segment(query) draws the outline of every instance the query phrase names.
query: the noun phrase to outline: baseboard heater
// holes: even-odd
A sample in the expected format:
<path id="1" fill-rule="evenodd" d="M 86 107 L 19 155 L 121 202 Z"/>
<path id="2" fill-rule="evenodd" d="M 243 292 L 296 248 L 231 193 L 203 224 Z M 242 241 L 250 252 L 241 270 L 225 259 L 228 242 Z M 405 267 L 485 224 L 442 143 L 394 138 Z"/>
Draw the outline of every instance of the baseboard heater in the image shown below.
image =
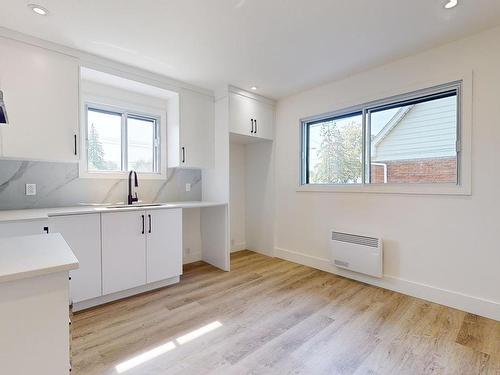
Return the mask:
<path id="1" fill-rule="evenodd" d="M 332 263 L 337 267 L 369 275 L 375 277 L 381 278 L 383 274 L 383 243 L 381 238 L 371 237 L 361 235 L 332 231 L 331 230 L 330 253 Z"/>

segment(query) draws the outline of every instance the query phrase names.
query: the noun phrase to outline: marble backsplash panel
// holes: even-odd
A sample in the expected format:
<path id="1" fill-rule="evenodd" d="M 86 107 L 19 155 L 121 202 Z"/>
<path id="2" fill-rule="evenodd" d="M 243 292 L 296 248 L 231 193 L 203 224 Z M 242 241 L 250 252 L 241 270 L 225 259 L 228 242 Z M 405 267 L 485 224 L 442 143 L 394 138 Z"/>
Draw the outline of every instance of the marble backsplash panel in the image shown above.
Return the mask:
<path id="1" fill-rule="evenodd" d="M 0 160 L 0 209 L 16 209 L 57 207 L 96 204 L 115 204 L 121 202 L 126 202 L 128 191 L 128 183 L 126 179 L 112 179 L 78 178 L 78 163 L 66 163 L 31 161 Z M 139 186 L 136 190 L 141 201 L 148 202 L 186 201 L 201 200 L 201 170 L 173 169 L 168 170 L 167 180 L 151 180 L 139 179 Z M 25 196 L 25 187 L 26 183 L 36 183 L 38 193 L 34 196 Z M 185 188 L 186 183 L 191 183 L 191 191 L 186 193 Z"/>

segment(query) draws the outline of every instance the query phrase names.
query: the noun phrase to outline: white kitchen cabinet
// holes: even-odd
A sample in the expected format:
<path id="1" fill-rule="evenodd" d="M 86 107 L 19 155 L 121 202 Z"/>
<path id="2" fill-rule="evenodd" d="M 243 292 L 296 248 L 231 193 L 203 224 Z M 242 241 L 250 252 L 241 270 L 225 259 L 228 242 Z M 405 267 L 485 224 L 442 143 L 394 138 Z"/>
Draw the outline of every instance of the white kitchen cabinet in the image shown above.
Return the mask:
<path id="1" fill-rule="evenodd" d="M 83 215 L 78 215 L 56 216 L 49 219 L 51 232 L 60 233 L 71 249 L 79 261 L 79 268 L 75 270 L 70 271 L 70 295 L 73 302 L 78 302 L 98 297 L 102 295 L 101 268 L 101 239 L 100 214 L 85 214 Z"/>
<path id="2" fill-rule="evenodd" d="M 4 222 L 0 223 L 0 238 L 9 237 L 31 235 L 47 233 L 50 231 L 48 219 L 41 219 L 39 220 L 27 220 L 8 222 Z"/>
<path id="3" fill-rule="evenodd" d="M 269 140 L 273 140 L 274 126 L 274 109 L 272 105 L 262 100 L 258 100 L 252 97 L 244 95 L 242 92 L 235 92 L 229 91 L 229 122 L 230 132 L 235 134 L 242 135 L 258 139 Z"/>
<path id="4" fill-rule="evenodd" d="M 171 209 L 105 213 L 101 213 L 102 259 L 102 287 L 104 295 L 122 291 L 150 283 L 175 277 L 182 274 L 182 209 Z"/>
<path id="5" fill-rule="evenodd" d="M 256 128 L 254 136 L 260 138 L 268 140 L 272 140 L 274 137 L 274 108 L 270 105 L 266 103 L 259 102 L 257 106 L 257 113 L 255 126 Z"/>
<path id="6" fill-rule="evenodd" d="M 146 284 L 146 254 L 145 243 L 146 211 L 131 211 L 125 212 L 101 213 L 101 220 L 102 252 L 102 289 L 104 295 L 121 291 Z"/>
<path id="7" fill-rule="evenodd" d="M 256 117 L 254 100 L 245 96 L 233 93 L 229 93 L 229 101 L 230 131 L 233 133 L 243 135 L 253 136 L 254 126 L 253 119 Z"/>
<path id="8" fill-rule="evenodd" d="M 2 56 L 0 60 L 0 89 L 3 91 L 9 118 L 9 124 L 1 127 L 0 132 L 2 143 L 1 157 L 63 161 L 77 160 L 76 150 L 76 137 L 78 133 L 78 68 L 78 60 L 70 56 L 20 42 L 0 37 L 0 49 Z"/>
<path id="9" fill-rule="evenodd" d="M 175 121 L 170 121 L 168 125 L 169 167 L 200 168 L 209 168 L 213 166 L 214 158 L 214 98 L 191 90 L 184 89 L 180 91 L 179 104 L 179 114 L 178 123 Z"/>
<path id="10" fill-rule="evenodd" d="M 147 282 L 150 283 L 178 276 L 182 273 L 182 209 L 167 209 L 165 210 L 154 210 L 146 211 L 147 219 L 146 253 L 147 255 Z"/>

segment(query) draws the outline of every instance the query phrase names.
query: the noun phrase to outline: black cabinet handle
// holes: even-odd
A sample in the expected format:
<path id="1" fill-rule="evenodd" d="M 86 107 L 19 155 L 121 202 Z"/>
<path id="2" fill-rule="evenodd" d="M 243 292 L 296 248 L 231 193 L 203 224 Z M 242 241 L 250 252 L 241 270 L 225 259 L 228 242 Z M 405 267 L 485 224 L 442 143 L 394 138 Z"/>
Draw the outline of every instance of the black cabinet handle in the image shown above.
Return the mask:
<path id="1" fill-rule="evenodd" d="M 142 219 L 142 234 L 145 234 L 145 215 L 141 215 Z"/>
<path id="2" fill-rule="evenodd" d="M 149 224 L 149 228 L 148 232 L 151 233 L 152 233 L 152 221 L 151 214 L 148 214 Z"/>
<path id="3" fill-rule="evenodd" d="M 46 226 L 44 228 L 43 226 L 43 231 L 47 232 L 45 233 L 48 234 L 49 232 L 49 228 L 50 227 Z"/>
<path id="4" fill-rule="evenodd" d="M 257 126 L 257 120 L 256 119 L 254 120 L 255 128 L 254 134 L 257 134 L 258 129 Z"/>
<path id="5" fill-rule="evenodd" d="M 78 135 L 74 134 L 74 154 L 76 157 L 77 153 L 77 136 Z"/>
<path id="6" fill-rule="evenodd" d="M 251 119 L 251 133 L 254 133 L 254 119 Z"/>
<path id="7" fill-rule="evenodd" d="M 182 163 L 185 163 L 185 147 L 180 148 L 182 149 Z"/>

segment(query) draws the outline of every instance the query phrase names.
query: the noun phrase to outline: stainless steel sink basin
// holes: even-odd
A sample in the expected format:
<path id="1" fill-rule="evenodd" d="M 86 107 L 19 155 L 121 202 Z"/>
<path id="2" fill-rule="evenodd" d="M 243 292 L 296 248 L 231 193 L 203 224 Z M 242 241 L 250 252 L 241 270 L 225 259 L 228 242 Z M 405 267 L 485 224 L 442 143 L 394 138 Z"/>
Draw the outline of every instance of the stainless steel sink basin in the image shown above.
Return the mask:
<path id="1" fill-rule="evenodd" d="M 108 209 L 128 208 L 132 208 L 151 207 L 155 207 L 163 205 L 160 203 L 156 203 L 158 204 L 136 204 L 130 205 L 124 204 L 109 206 L 105 207 Z"/>

